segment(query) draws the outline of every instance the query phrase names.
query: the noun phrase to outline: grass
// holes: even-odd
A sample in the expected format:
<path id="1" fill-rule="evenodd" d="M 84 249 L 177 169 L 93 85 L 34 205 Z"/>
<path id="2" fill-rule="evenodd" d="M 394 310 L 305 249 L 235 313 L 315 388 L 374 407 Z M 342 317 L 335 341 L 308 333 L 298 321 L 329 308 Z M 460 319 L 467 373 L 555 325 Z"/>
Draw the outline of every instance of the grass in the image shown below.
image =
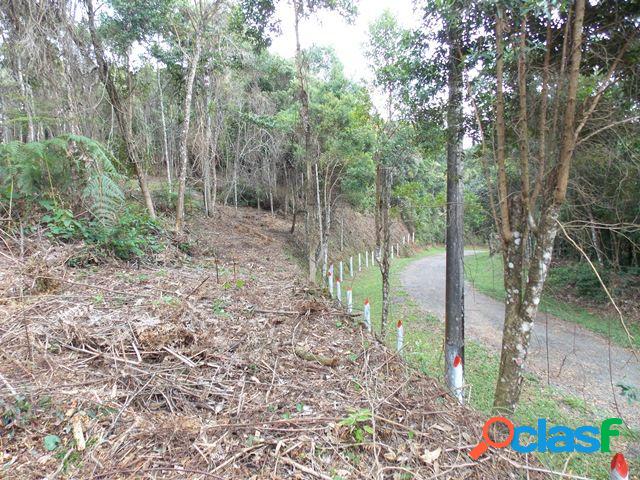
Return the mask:
<path id="1" fill-rule="evenodd" d="M 557 299 L 548 294 L 542 297 L 539 311 L 550 314 L 565 321 L 576 323 L 594 332 L 611 338 L 613 342 L 625 347 L 629 347 L 629 339 L 623 327 L 618 319 L 613 317 L 603 317 L 592 313 L 586 309 Z M 477 290 L 497 300 L 504 300 L 503 272 L 502 267 L 502 258 L 498 256 L 491 257 L 487 252 L 478 252 L 465 258 L 465 273 L 467 280 L 471 281 Z M 632 345 L 640 348 L 640 325 L 632 324 L 628 326 L 633 337 Z"/>
<path id="2" fill-rule="evenodd" d="M 442 252 L 441 248 L 422 251 L 419 255 L 409 258 L 400 258 L 393 261 L 391 269 L 391 296 L 392 300 L 387 338 L 389 345 L 395 345 L 396 338 L 394 324 L 400 317 L 403 321 L 405 334 L 405 358 L 410 364 L 444 384 L 443 371 L 443 324 L 435 317 L 422 311 L 400 286 L 399 275 L 407 265 L 421 258 Z M 581 399 L 561 393 L 543 383 L 536 376 L 528 374 L 525 379 L 521 401 L 512 419 L 518 425 L 535 425 L 538 418 L 547 418 L 551 424 L 562 424 L 573 428 L 583 425 L 599 425 L 602 420 L 609 417 L 604 413 L 592 411 Z M 495 352 L 476 342 L 467 341 L 465 348 L 466 363 L 465 380 L 468 387 L 468 402 L 470 406 L 490 417 L 494 390 L 497 378 L 499 362 L 499 352 Z M 539 460 L 551 470 L 563 470 L 566 462 L 566 472 L 596 478 L 608 478 L 611 454 L 606 453 L 590 454 L 538 454 Z M 381 279 L 378 267 L 366 269 L 362 271 L 350 280 L 353 290 L 354 308 L 361 308 L 365 298 L 369 298 L 371 305 L 371 316 L 374 330 L 380 330 Z M 623 443 L 639 441 L 638 433 L 626 429 L 622 431 Z M 640 459 L 636 458 L 631 461 L 632 472 L 640 468 Z M 493 283 L 492 271 L 483 270 L 482 274 Z M 617 446 L 614 439 L 612 450 Z"/>

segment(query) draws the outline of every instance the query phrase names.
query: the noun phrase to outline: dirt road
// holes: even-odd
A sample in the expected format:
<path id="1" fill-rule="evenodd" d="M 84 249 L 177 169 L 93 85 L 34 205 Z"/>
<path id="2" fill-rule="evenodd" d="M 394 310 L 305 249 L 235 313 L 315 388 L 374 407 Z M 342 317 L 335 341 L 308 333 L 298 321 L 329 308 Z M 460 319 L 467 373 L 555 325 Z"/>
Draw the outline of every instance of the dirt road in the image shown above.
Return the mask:
<path id="1" fill-rule="evenodd" d="M 610 345 L 606 339 L 576 324 L 564 321 L 540 312 L 534 327 L 527 368 L 546 382 L 548 370 L 551 384 L 582 399 L 598 411 L 616 413 L 611 384 L 624 383 L 640 388 L 640 363 L 631 350 L 615 345 Z M 425 309 L 444 319 L 445 297 L 445 254 L 439 254 L 421 259 L 409 265 L 401 274 L 401 281 L 405 290 Z M 504 307 L 502 303 L 476 291 L 466 281 L 465 290 L 466 338 L 486 345 L 496 352 L 500 350 L 504 317 Z M 615 387 L 618 407 L 626 423 L 635 428 L 640 427 L 640 403 L 630 404 L 621 396 L 619 387 Z M 474 252 L 466 252 L 467 261 L 473 261 L 469 255 Z M 610 377 L 609 357 L 611 361 L 612 374 Z M 547 343 L 548 347 L 548 365 L 547 360 Z"/>

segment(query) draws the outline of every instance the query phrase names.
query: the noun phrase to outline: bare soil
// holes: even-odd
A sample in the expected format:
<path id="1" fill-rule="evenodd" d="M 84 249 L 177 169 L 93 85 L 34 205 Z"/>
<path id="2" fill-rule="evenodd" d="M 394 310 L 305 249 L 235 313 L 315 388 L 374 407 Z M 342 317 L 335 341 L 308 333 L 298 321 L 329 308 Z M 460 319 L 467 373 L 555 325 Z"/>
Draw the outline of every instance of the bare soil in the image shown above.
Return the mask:
<path id="1" fill-rule="evenodd" d="M 220 208 L 215 218 L 191 218 L 188 239 L 195 244 L 191 258 L 170 249 L 141 264 L 110 263 L 88 268 L 71 268 L 66 264 L 75 247 L 54 245 L 41 240 L 28 241 L 21 247 L 6 238 L 0 256 L 0 477 L 14 479 L 56 478 L 109 479 L 158 478 L 223 479 L 331 479 L 396 478 L 483 479 L 542 478 L 533 465 L 521 466 L 505 452 L 494 452 L 473 463 L 466 453 L 480 436 L 483 418 L 456 403 L 435 381 L 414 371 L 362 329 L 358 320 L 303 283 L 301 272 L 287 253 L 291 248 L 287 221 L 256 210 Z"/>

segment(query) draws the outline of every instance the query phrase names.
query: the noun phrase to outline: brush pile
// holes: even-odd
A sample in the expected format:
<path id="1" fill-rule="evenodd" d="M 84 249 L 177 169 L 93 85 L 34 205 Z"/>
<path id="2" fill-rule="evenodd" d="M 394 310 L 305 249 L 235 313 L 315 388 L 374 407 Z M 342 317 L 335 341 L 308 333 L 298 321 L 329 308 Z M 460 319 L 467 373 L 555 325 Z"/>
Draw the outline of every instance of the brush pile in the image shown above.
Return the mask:
<path id="1" fill-rule="evenodd" d="M 121 479 L 145 478 L 236 479 L 380 479 L 423 478 L 484 480 L 518 478 L 540 478 L 532 467 L 518 466 L 505 452 L 494 452 L 473 463 L 466 452 L 478 441 L 483 420 L 454 401 L 435 381 L 408 368 L 397 356 L 365 332 L 357 319 L 303 284 L 300 270 L 286 257 L 288 226 L 283 220 L 249 210 L 222 210 L 216 219 L 200 219 L 189 234 L 197 246 L 193 257 L 161 259 L 137 267 L 116 263 L 81 269 L 67 267 L 65 251 L 39 248 L 20 256 L 8 241 L 0 257 L 0 476 L 17 479 L 46 478 Z"/>

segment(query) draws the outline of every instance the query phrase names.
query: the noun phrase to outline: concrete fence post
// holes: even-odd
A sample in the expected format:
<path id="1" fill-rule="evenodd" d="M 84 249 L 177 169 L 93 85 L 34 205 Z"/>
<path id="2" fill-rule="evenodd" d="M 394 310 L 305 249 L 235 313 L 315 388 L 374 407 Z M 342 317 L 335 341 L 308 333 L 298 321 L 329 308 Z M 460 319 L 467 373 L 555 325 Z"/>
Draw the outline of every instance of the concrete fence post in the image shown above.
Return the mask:
<path id="1" fill-rule="evenodd" d="M 329 269 L 328 276 L 328 280 L 329 292 L 332 299 L 334 295 L 334 290 L 333 271 L 333 265 L 331 265 Z"/>
<path id="2" fill-rule="evenodd" d="M 371 324 L 370 305 L 368 297 L 364 302 L 364 307 L 363 314 L 365 325 L 366 327 L 368 332 L 371 332 L 372 328 Z"/>
<path id="3" fill-rule="evenodd" d="M 630 476 L 629 469 L 627 462 L 622 453 L 616 453 L 613 458 L 611 462 L 611 467 L 610 480 L 629 480 Z"/>
<path id="4" fill-rule="evenodd" d="M 463 363 L 461 357 L 458 355 L 456 355 L 453 361 L 453 383 L 452 387 L 454 396 L 458 399 L 460 403 L 464 403 L 464 390 L 463 367 Z"/>
<path id="5" fill-rule="evenodd" d="M 347 311 L 350 315 L 352 313 L 353 307 L 352 289 L 348 287 L 347 286 L 346 293 Z"/>

